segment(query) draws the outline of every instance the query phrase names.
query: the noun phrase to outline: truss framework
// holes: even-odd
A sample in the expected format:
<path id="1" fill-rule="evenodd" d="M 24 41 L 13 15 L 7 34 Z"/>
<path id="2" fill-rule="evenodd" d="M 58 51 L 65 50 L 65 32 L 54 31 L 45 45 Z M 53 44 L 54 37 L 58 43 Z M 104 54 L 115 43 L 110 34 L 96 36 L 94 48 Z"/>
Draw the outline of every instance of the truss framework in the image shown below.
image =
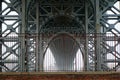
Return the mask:
<path id="1" fill-rule="evenodd" d="M 43 54 L 48 45 L 51 38 L 53 36 L 59 33 L 66 33 L 72 35 L 73 37 L 77 36 L 76 41 L 78 41 L 78 43 L 82 44 L 85 46 L 81 46 L 82 52 L 85 54 L 84 57 L 85 70 L 88 71 L 113 71 L 111 70 L 117 71 L 120 67 L 120 35 L 120 31 L 119 27 L 120 23 L 120 8 L 117 6 L 120 6 L 120 1 L 118 0 L 84 0 L 50 0 L 1 0 L 0 3 L 1 4 L 0 9 L 0 63 L 0 71 L 3 72 L 11 72 L 16 71 L 14 72 L 25 71 L 42 71 L 43 69 Z M 108 65 L 113 64 L 112 68 Z M 81 37 L 81 34 L 85 36 Z"/>

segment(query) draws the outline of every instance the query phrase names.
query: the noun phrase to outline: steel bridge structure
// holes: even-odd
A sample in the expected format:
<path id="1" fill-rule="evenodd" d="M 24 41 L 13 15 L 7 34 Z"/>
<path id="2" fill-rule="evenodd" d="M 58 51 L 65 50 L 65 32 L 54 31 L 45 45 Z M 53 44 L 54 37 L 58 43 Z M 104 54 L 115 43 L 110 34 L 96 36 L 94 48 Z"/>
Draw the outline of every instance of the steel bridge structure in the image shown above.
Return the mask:
<path id="1" fill-rule="evenodd" d="M 65 71 L 66 70 L 70 70 L 74 71 L 72 68 L 74 58 L 78 49 L 80 49 L 83 57 L 83 61 L 84 67 L 83 71 L 119 71 L 120 67 L 120 1 L 118 0 L 0 0 L 0 72 L 30 72 L 34 71 L 35 72 L 44 71 L 43 63 L 44 59 L 44 57 L 49 46 L 55 58 L 57 67 L 58 65 L 58 67 L 59 72 L 61 70 Z M 112 64 L 112 66 L 109 65 Z"/>

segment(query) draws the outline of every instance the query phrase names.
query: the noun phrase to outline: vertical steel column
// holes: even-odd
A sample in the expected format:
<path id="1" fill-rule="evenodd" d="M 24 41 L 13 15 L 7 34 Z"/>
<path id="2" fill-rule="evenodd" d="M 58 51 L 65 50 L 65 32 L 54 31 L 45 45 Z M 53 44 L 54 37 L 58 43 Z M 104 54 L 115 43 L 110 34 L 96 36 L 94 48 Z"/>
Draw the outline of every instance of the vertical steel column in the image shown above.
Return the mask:
<path id="1" fill-rule="evenodd" d="M 43 52 L 43 34 L 41 32 L 39 32 L 39 53 L 38 53 L 39 54 L 39 71 L 43 71 L 43 57 L 45 57 L 43 56 L 44 55 L 44 52 Z M 41 29 L 42 26 L 41 25 L 40 21 L 39 24 L 40 26 L 39 26 L 40 28 L 39 29 Z M 39 20 L 41 18 L 41 14 L 39 14 Z M 41 4 L 39 4 L 40 6 Z M 40 13 L 40 12 L 39 13 Z M 39 31 L 40 31 L 40 30 Z"/>
<path id="2" fill-rule="evenodd" d="M 25 62 L 26 64 L 25 59 L 26 50 L 25 45 L 25 35 L 26 21 L 26 0 L 22 0 L 22 12 L 21 19 L 22 17 L 21 21 L 22 20 L 21 33 L 22 34 L 21 39 L 21 46 L 20 59 L 20 70 L 21 72 L 25 72 L 26 71 L 25 68 Z"/>
<path id="3" fill-rule="evenodd" d="M 101 71 L 101 59 L 100 46 L 100 35 L 101 31 L 100 24 L 100 12 L 99 3 L 100 1 L 99 0 L 95 0 L 95 19 L 96 17 L 95 21 L 96 19 L 95 25 L 96 29 L 95 38 L 95 70 L 97 71 Z"/>
<path id="4" fill-rule="evenodd" d="M 2 72 L 2 44 L 0 44 L 0 72 Z M 2 37 L 2 33 L 1 35 L 2 31 L 2 22 L 0 20 L 0 37 Z M 0 13 L 2 10 L 2 0 L 0 2 Z M 0 15 L 2 15 L 1 13 Z M 0 39 L 0 41 L 1 41 L 1 40 Z"/>
<path id="5" fill-rule="evenodd" d="M 85 38 L 86 36 L 85 49 L 85 53 L 84 57 L 85 65 L 85 71 L 88 71 L 89 69 L 89 67 L 88 60 L 89 62 L 88 57 L 88 7 L 87 0 L 85 0 L 85 25 L 86 33 Z"/>
<path id="6" fill-rule="evenodd" d="M 43 54 L 44 56 L 43 49 L 43 36 L 40 32 L 39 37 L 39 71 L 43 71 L 43 56 L 44 58 Z"/>
<path id="7" fill-rule="evenodd" d="M 39 71 L 39 2 L 40 1 L 36 0 L 36 71 Z"/>

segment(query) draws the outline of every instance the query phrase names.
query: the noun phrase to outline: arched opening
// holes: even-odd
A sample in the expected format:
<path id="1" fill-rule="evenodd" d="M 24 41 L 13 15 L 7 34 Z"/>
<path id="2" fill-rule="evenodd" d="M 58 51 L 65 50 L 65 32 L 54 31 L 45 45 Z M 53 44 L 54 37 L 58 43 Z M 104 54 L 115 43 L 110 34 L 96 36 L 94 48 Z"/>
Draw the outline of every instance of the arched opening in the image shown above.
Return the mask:
<path id="1" fill-rule="evenodd" d="M 44 55 L 43 66 L 44 71 L 47 72 L 63 72 L 61 71 L 65 72 L 74 71 L 78 72 L 83 71 L 84 62 L 83 61 L 83 55 L 80 49 L 79 44 L 70 36 L 65 34 L 61 34 L 59 35 L 54 37 L 50 42 L 50 44 L 49 44 L 47 49 Z"/>

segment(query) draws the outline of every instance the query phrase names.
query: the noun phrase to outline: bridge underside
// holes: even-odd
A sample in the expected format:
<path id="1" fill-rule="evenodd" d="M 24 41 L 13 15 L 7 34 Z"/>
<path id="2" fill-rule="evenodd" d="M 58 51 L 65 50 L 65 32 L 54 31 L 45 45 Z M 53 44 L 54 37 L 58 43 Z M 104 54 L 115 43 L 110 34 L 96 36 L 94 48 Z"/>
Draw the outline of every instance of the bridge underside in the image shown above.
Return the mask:
<path id="1" fill-rule="evenodd" d="M 87 71 L 119 71 L 120 69 L 120 27 L 119 29 L 120 22 L 120 18 L 119 20 L 120 14 L 120 1 L 118 0 L 62 0 L 1 0 L 0 3 L 0 72 L 21 72 L 40 71 L 44 71 L 43 65 L 45 53 L 48 48 L 49 47 L 55 59 L 58 70 L 59 71 L 72 70 L 75 58 L 76 54 L 77 56 L 77 52 L 80 48 L 81 54 L 83 57 L 83 63 L 79 64 L 80 65 L 84 64 L 84 70 Z M 48 61 L 49 63 L 49 58 Z"/>
<path id="2" fill-rule="evenodd" d="M 72 39 L 70 39 L 72 38 L 64 34 L 62 34 L 58 36 L 57 39 L 54 40 L 54 38 L 50 45 L 50 49 L 54 57 L 56 62 L 56 66 L 58 71 L 69 71 L 72 70 L 70 71 L 74 70 L 74 62 L 76 55 L 77 52 L 79 48 L 79 44 L 77 43 Z"/>

